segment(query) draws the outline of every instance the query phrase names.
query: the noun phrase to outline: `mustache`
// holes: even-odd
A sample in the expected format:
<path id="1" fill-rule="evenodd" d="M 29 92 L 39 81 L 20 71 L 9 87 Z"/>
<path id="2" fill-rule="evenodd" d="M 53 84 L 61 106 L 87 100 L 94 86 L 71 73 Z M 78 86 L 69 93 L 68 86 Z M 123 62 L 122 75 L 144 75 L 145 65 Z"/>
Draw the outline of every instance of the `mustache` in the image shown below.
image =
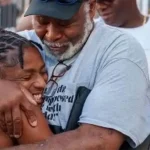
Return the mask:
<path id="1" fill-rule="evenodd" d="M 67 46 L 71 43 L 69 42 L 60 43 L 58 42 L 48 42 L 44 40 L 43 43 L 48 46 L 51 47 L 60 47 Z"/>

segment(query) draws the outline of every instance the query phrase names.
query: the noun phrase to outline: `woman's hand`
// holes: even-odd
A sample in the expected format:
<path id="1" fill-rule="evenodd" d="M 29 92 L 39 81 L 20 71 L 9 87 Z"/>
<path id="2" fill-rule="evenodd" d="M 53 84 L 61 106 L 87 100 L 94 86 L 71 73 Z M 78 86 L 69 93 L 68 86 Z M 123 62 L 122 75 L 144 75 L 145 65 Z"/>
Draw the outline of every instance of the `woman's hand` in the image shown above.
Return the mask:
<path id="1" fill-rule="evenodd" d="M 32 95 L 29 91 L 22 86 L 17 84 L 17 83 L 11 81 L 1 80 L 0 81 L 0 125 L 2 129 L 6 132 L 12 137 L 18 138 L 21 136 L 22 132 L 22 123 L 21 110 L 22 110 L 27 118 L 28 121 L 31 126 L 35 126 L 37 125 L 37 121 L 36 116 L 33 111 L 32 108 L 33 105 L 31 104 L 37 105 L 37 104 Z"/>

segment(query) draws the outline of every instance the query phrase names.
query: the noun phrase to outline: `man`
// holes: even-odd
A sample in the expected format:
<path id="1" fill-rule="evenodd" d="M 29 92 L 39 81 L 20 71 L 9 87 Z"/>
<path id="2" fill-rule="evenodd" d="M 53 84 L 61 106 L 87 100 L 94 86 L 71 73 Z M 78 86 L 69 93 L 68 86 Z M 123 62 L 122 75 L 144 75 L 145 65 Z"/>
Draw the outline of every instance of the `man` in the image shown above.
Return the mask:
<path id="1" fill-rule="evenodd" d="M 146 54 L 149 66 L 149 74 L 150 72 L 150 41 L 149 43 L 150 36 L 149 31 L 150 33 L 150 27 L 149 29 L 150 24 L 150 20 L 148 16 L 143 16 L 138 9 L 136 0 L 97 0 L 97 9 L 102 19 L 103 19 L 105 23 L 112 26 L 119 27 L 119 29 L 124 31 L 130 34 L 136 38 L 140 43 L 144 49 Z"/>
<path id="2" fill-rule="evenodd" d="M 63 1 L 59 0 L 54 1 L 44 0 L 33 0 L 25 15 L 34 15 L 33 20 L 33 27 L 35 31 L 25 31 L 19 34 L 42 44 L 44 50 L 40 51 L 47 66 L 49 74 L 49 80 L 44 94 L 45 98 L 43 106 L 43 111 L 52 129 L 64 132 L 51 137 L 45 141 L 38 144 L 28 145 L 13 148 L 16 150 L 30 149 L 35 150 L 96 150 L 119 150 L 122 144 L 126 141 L 134 148 L 144 141 L 150 132 L 149 108 L 150 106 L 148 85 L 149 85 L 147 65 L 145 56 L 143 50 L 137 42 L 131 37 L 113 28 L 99 24 L 94 24 L 93 19 L 95 11 L 95 0 L 82 1 L 78 0 Z M 19 87 L 14 83 L 0 80 L 0 106 L 1 118 L 5 115 L 7 130 L 16 137 L 20 135 L 21 127 L 20 107 L 25 113 L 32 126 L 37 126 L 35 116 L 32 111 L 32 106 L 25 101 L 25 97 L 33 101 L 27 90 Z M 79 127 L 72 131 L 65 132 L 68 120 L 76 95 L 77 90 L 83 86 L 91 90 L 86 100 L 79 119 L 78 118 Z M 1 119 L 2 124 L 4 121 Z"/>

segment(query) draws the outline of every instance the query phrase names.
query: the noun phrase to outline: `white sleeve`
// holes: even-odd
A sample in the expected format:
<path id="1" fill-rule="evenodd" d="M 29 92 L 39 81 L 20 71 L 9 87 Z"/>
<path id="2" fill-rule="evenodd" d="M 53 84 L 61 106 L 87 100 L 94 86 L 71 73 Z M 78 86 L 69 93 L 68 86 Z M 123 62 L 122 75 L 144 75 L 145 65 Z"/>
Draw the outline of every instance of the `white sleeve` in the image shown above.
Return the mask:
<path id="1" fill-rule="evenodd" d="M 148 82 L 142 69 L 133 62 L 127 59 L 114 59 L 106 65 L 103 69 L 98 71 L 94 87 L 87 99 L 83 108 L 83 111 L 80 117 L 79 123 L 86 123 L 104 127 L 114 129 L 122 133 L 127 136 L 127 139 L 131 146 L 134 147 L 138 146 L 147 137 L 150 132 L 150 106 L 149 99 L 147 96 L 148 86 Z"/>

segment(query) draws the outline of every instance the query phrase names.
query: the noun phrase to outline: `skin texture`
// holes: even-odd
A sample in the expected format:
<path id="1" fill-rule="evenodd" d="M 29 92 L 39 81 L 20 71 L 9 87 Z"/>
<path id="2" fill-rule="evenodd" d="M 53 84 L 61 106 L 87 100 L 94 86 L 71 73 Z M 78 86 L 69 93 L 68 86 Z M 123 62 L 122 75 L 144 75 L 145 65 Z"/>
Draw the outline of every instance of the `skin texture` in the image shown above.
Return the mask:
<path id="1" fill-rule="evenodd" d="M 7 134 L 5 134 L 0 128 L 0 140 L 1 138 L 0 143 L 0 148 L 2 148 L 9 147 L 13 145 L 13 142 Z"/>
<path id="2" fill-rule="evenodd" d="M 106 24 L 118 27 L 131 28 L 137 27 L 142 25 L 144 20 L 144 16 L 140 13 L 137 7 L 136 0 L 112 0 L 108 1 L 104 0 L 97 0 L 97 10 L 101 17 L 102 17 Z"/>
<path id="3" fill-rule="evenodd" d="M 87 124 L 82 124 L 78 129 L 64 133 L 63 133 L 49 137 L 48 139 L 38 144 L 33 144 L 17 147 L 13 147 L 6 150 L 23 150 L 27 149 L 34 150 L 89 150 L 119 150 L 120 147 L 124 141 L 125 138 L 124 135 L 114 130 L 96 126 Z M 46 40 L 48 42 L 66 42 L 70 41 L 73 45 L 75 45 L 82 36 L 83 38 L 84 31 L 83 31 L 86 18 L 86 14 L 84 10 L 84 6 L 86 2 L 84 2 L 81 7 L 79 11 L 73 18 L 67 21 L 63 21 L 52 18 L 50 18 L 44 17 L 43 21 L 43 17 L 35 16 L 34 28 L 37 34 L 42 40 Z M 87 12 L 92 23 L 94 15 L 95 15 L 95 4 L 96 4 L 94 0 L 90 0 L 89 9 Z M 55 55 L 59 55 L 66 52 L 67 47 L 64 46 L 62 47 L 57 48 L 57 53 L 55 48 L 52 49 L 52 51 Z M 20 102 L 18 101 L 14 101 L 18 104 Z M 15 88 L 15 92 L 17 91 Z"/>
<path id="4" fill-rule="evenodd" d="M 77 129 L 76 130 L 60 134 L 51 137 L 47 140 L 42 142 L 38 144 L 30 145 L 24 145 L 19 147 L 15 147 L 10 149 L 4 149 L 7 150 L 23 150 L 27 149 L 34 150 L 80 150 L 78 149 L 87 150 L 119 150 L 120 146 L 123 142 L 124 140 L 124 136 L 118 132 L 113 130 L 100 127 L 98 127 L 91 125 L 83 124 Z"/>
<path id="5" fill-rule="evenodd" d="M 23 121 L 23 131 L 22 135 L 18 140 L 17 138 L 18 144 L 28 144 L 35 143 L 46 140 L 46 139 L 52 135 L 54 134 L 50 131 L 50 130 L 47 122 L 39 107 L 32 107 L 35 109 L 33 109 L 36 114 L 38 122 L 38 125 L 34 128 L 31 127 L 28 122 L 26 117 L 25 117 L 24 113 L 22 113 Z"/>
<path id="6" fill-rule="evenodd" d="M 24 12 L 23 14 L 19 20 L 18 24 L 17 22 L 16 30 L 17 32 L 25 30 L 32 30 L 33 29 L 32 26 L 32 16 L 30 16 L 24 17 Z M 28 2 L 30 3 L 31 1 L 31 0 Z"/>
<path id="7" fill-rule="evenodd" d="M 38 51 L 35 47 L 29 47 L 24 49 L 24 67 L 22 70 L 19 63 L 16 66 L 12 67 L 5 67 L 3 68 L 3 72 L 5 75 L 5 79 L 9 80 L 14 81 L 18 84 L 20 84 L 26 88 L 31 92 L 33 96 L 36 94 L 42 94 L 44 88 L 46 84 L 47 78 L 47 74 L 44 63 Z M 38 124 L 34 129 L 30 126 L 24 113 L 22 111 L 21 113 L 23 120 L 22 124 L 23 126 L 22 131 L 23 129 L 22 135 L 18 140 L 17 138 L 18 144 L 26 144 L 38 142 L 47 139 L 52 133 L 49 128 L 47 122 L 42 113 L 40 109 L 40 106 L 33 106 L 32 108 L 35 113 L 37 117 Z M 14 144 L 7 134 L 5 134 L 1 129 L 0 131 L 0 148 L 11 146 Z M 42 100 L 41 99 L 37 99 L 37 103 L 41 104 Z M 8 121 L 7 115 L 5 118 L 6 122 Z M 12 134 L 11 131 L 6 131 L 10 134 Z M 35 61 L 38 60 L 38 63 Z"/>
<path id="8" fill-rule="evenodd" d="M 33 29 L 32 27 L 32 23 L 31 19 L 32 21 L 32 16 L 28 16 L 26 17 L 22 16 L 19 20 L 18 25 L 17 23 L 16 30 L 17 32 L 25 30 L 32 30 Z"/>

